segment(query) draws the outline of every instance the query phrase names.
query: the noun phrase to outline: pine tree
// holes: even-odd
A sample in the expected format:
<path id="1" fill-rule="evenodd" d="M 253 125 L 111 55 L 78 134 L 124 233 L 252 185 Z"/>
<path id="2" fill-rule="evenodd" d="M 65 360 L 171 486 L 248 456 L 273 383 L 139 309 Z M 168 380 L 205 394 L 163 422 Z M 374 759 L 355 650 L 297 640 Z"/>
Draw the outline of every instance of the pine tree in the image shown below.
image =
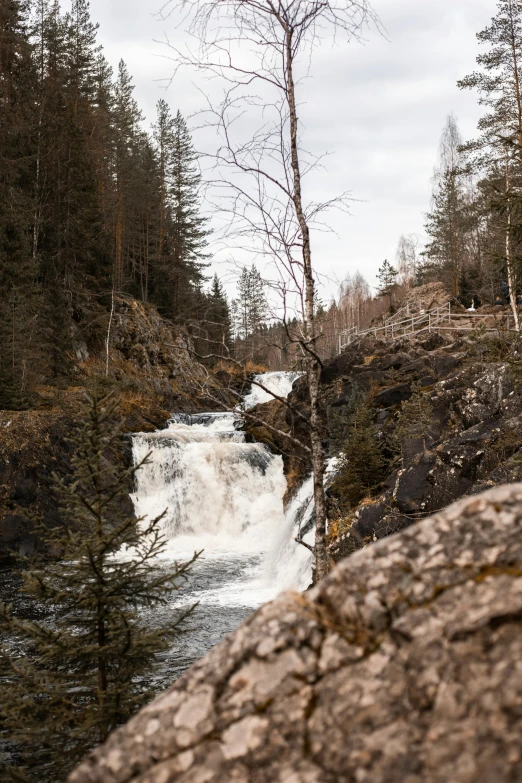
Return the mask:
<path id="1" fill-rule="evenodd" d="M 159 628 L 150 627 L 145 613 L 157 604 L 166 604 L 193 560 L 162 571 L 155 561 L 166 545 L 161 533 L 161 515 L 153 520 L 137 519 L 127 510 L 129 486 L 141 465 L 125 468 L 109 459 L 121 448 L 122 428 L 113 423 L 116 406 L 114 400 L 93 398 L 87 408 L 83 425 L 73 439 L 72 475 L 66 479 L 55 477 L 63 524 L 44 532 L 47 545 L 62 558 L 55 562 L 29 564 L 23 575 L 25 593 L 53 613 L 49 623 L 15 618 L 8 607 L 0 604 L 0 623 L 19 640 L 14 648 L 1 648 L 0 667 L 6 675 L 0 690 L 0 725 L 38 781 L 57 782 L 96 743 L 103 742 L 112 729 L 129 718 L 151 695 L 142 675 L 149 674 L 159 651 L 167 650 L 186 611 Z"/>
<path id="2" fill-rule="evenodd" d="M 468 234 L 470 230 L 470 216 L 469 194 L 465 169 L 466 161 L 460 150 L 462 142 L 454 116 L 449 116 L 441 138 L 438 167 L 436 171 L 431 210 L 427 215 L 426 232 L 430 239 L 423 253 L 425 260 L 422 271 L 423 279 L 432 276 L 446 283 L 448 289 L 455 296 L 461 294 L 461 281 L 468 258 Z"/>
<path id="3" fill-rule="evenodd" d="M 255 265 L 252 265 L 249 274 L 249 329 L 251 333 L 255 333 L 259 329 L 266 324 L 268 313 L 268 305 L 265 293 L 264 284 L 263 280 Z"/>
<path id="4" fill-rule="evenodd" d="M 433 406 L 426 393 L 418 384 L 414 384 L 412 388 L 412 395 L 410 399 L 403 402 L 399 415 L 394 433 L 395 440 L 402 449 L 405 441 L 411 439 L 422 439 L 423 451 L 426 451 L 426 439 L 431 435 L 431 425 L 433 414 Z"/>
<path id="5" fill-rule="evenodd" d="M 136 176 L 135 159 L 136 144 L 140 134 L 140 124 L 143 118 L 138 106 L 133 96 L 134 86 L 124 60 L 119 60 L 118 75 L 115 90 L 113 116 L 115 143 L 114 160 L 115 193 L 114 216 L 114 271 L 113 276 L 115 289 L 122 291 L 130 273 L 129 246 L 131 246 L 130 238 L 135 228 L 135 212 L 132 195 Z"/>
<path id="6" fill-rule="evenodd" d="M 170 317 L 181 320 L 194 318 L 195 312 L 194 305 L 202 304 L 200 297 L 191 297 L 191 293 L 200 291 L 208 256 L 206 252 L 208 234 L 207 221 L 200 213 L 200 197 L 201 177 L 197 165 L 197 156 L 185 121 L 179 110 L 173 122 L 173 134 L 168 176 L 168 197 L 171 219 L 171 227 L 169 231 L 169 248 L 171 259 L 169 271 L 172 282 L 172 299 Z"/>
<path id="7" fill-rule="evenodd" d="M 477 165 L 490 162 L 492 151 L 497 150 L 497 160 L 504 160 L 505 142 L 509 141 L 514 154 L 522 161 L 522 71 L 522 0 L 497 0 L 497 15 L 492 19 L 490 25 L 476 35 L 479 43 L 488 45 L 488 51 L 477 56 L 477 63 L 482 70 L 476 71 L 459 81 L 458 86 L 463 89 L 477 89 L 480 96 L 480 104 L 488 107 L 489 111 L 479 121 L 480 138 L 465 145 L 473 154 Z"/>
<path id="8" fill-rule="evenodd" d="M 498 0 L 496 16 L 492 19 L 491 24 L 477 35 L 479 43 L 487 45 L 489 50 L 477 56 L 477 63 L 481 69 L 467 76 L 458 83 L 459 87 L 478 90 L 480 104 L 487 107 L 488 111 L 478 122 L 480 137 L 466 145 L 474 172 L 497 183 L 502 173 L 503 184 L 501 188 L 494 186 L 493 192 L 488 188 L 482 191 L 491 193 L 490 209 L 495 216 L 495 223 L 502 223 L 502 241 L 496 249 L 496 256 L 502 246 L 503 266 L 511 294 L 510 298 L 516 329 L 519 330 L 519 319 L 516 298 L 517 287 L 522 276 L 522 200 L 520 195 L 522 180 L 522 70 L 522 0 Z"/>
<path id="9" fill-rule="evenodd" d="M 209 345 L 209 351 L 224 356 L 228 356 L 232 343 L 232 332 L 231 315 L 227 297 L 225 291 L 217 274 L 215 274 L 212 283 L 211 289 L 208 297 L 207 318 L 207 338 Z"/>
<path id="10" fill-rule="evenodd" d="M 372 411 L 367 398 L 363 395 L 357 393 L 352 402 L 352 411 L 347 432 L 341 447 L 341 454 L 335 478 L 332 484 L 332 491 L 339 500 L 342 511 L 347 511 L 357 505 L 367 494 L 371 494 L 384 478 L 386 463 L 383 448 L 383 444 L 379 437 L 378 427 L 374 424 Z"/>
<path id="11" fill-rule="evenodd" d="M 129 257 L 132 284 L 127 284 L 127 289 L 135 296 L 145 301 L 152 299 L 156 304 L 154 285 L 154 273 L 161 267 L 159 252 L 159 239 L 162 229 L 161 221 L 162 217 L 160 177 L 160 169 L 156 150 L 147 134 L 143 133 L 136 137 L 133 155 L 134 174 L 129 191 L 132 210 L 134 217 L 129 229 Z"/>
<path id="12" fill-rule="evenodd" d="M 267 321 L 268 307 L 264 289 L 264 283 L 256 267 L 252 265 L 250 269 L 243 267 L 237 284 L 238 296 L 234 303 L 235 321 L 235 332 L 241 339 L 245 339 L 256 332 Z"/>
<path id="13" fill-rule="evenodd" d="M 32 254 L 33 202 L 33 183 L 35 171 L 34 127 L 36 123 L 36 73 L 32 59 L 32 48 L 29 38 L 29 8 L 27 3 L 16 0 L 2 0 L 0 6 L 0 303 L 0 407 L 13 408 L 27 407 L 41 353 L 43 336 L 37 320 L 41 303 L 38 288 L 38 267 Z"/>
<path id="14" fill-rule="evenodd" d="M 167 104 L 164 100 L 160 100 L 157 105 L 157 120 L 153 128 L 153 137 L 156 145 L 159 167 L 159 185 L 160 189 L 159 200 L 159 223 L 157 257 L 158 269 L 164 269 L 168 264 L 166 239 L 167 237 L 167 223 L 169 215 L 168 192 L 170 168 L 172 160 L 172 151 L 174 140 L 174 122 Z"/>
<path id="15" fill-rule="evenodd" d="M 380 297 L 388 296 L 390 308 L 392 308 L 393 296 L 397 283 L 397 279 L 398 273 L 386 258 L 378 271 L 377 275 L 379 282 L 378 292 Z"/>
<path id="16" fill-rule="evenodd" d="M 208 230 L 199 205 L 200 178 L 195 152 L 182 114 L 172 117 L 165 102 L 160 102 L 158 123 L 164 127 L 151 138 L 141 127 L 143 117 L 133 96 L 133 82 L 124 63 L 120 63 L 115 83 L 97 40 L 97 25 L 91 21 L 88 0 L 72 0 L 70 12 L 62 15 L 59 0 L 0 0 L 0 293 L 0 405 L 14 407 L 28 405 L 37 380 L 59 384 L 72 372 L 78 339 L 96 350 L 114 289 L 156 304 L 164 315 L 187 324 L 204 319 L 208 300 L 203 288 Z"/>
<path id="17" fill-rule="evenodd" d="M 92 146 L 96 169 L 97 186 L 104 223 L 103 228 L 105 234 L 110 234 L 112 222 L 111 217 L 113 190 L 113 154 L 115 142 L 114 126 L 112 121 L 115 100 L 112 69 L 101 52 L 96 57 L 93 79 L 93 86 L 92 107 L 94 126 L 92 141 Z"/>

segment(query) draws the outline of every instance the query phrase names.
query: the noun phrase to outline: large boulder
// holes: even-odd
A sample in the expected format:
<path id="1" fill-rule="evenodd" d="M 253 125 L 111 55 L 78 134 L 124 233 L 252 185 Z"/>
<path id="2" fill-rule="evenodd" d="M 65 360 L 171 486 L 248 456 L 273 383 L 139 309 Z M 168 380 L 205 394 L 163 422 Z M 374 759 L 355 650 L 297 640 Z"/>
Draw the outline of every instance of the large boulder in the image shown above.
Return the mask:
<path id="1" fill-rule="evenodd" d="M 327 579 L 305 595 L 285 594 L 262 608 L 89 757 L 69 778 L 69 783 L 389 783 L 505 783 L 522 779 L 522 483 L 495 488 L 479 496 L 465 498 L 441 513 L 345 558 Z"/>

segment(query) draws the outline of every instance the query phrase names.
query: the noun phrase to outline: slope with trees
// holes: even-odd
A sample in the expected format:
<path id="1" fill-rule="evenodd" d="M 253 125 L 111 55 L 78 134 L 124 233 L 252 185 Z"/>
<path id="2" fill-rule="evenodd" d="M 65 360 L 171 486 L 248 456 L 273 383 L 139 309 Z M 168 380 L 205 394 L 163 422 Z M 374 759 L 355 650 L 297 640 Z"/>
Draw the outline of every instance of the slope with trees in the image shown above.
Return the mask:
<path id="1" fill-rule="evenodd" d="M 7 408 L 23 408 L 38 402 L 37 388 L 42 384 L 61 385 L 70 381 L 79 351 L 99 352 L 106 337 L 114 294 L 132 296 L 157 306 L 162 315 L 190 329 L 193 321 L 203 320 L 209 294 L 204 285 L 208 228 L 200 203 L 201 182 L 190 134 L 179 110 L 173 117 L 164 101 L 158 104 L 158 119 L 152 135 L 144 131 L 144 119 L 134 97 L 132 79 L 123 60 L 114 76 L 97 41 L 97 25 L 91 21 L 88 0 L 75 0 L 67 14 L 52 0 L 1 0 L 0 11 L 0 231 L 0 404 Z"/>

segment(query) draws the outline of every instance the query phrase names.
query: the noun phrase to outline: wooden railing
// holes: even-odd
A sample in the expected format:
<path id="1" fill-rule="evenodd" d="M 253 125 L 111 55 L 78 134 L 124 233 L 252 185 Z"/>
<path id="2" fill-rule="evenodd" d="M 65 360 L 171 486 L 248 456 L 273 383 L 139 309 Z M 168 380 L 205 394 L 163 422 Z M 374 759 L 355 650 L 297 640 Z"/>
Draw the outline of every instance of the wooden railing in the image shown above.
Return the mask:
<path id="1" fill-rule="evenodd" d="M 514 320 L 512 315 L 496 314 L 480 314 L 470 310 L 465 313 L 454 313 L 451 309 L 451 302 L 429 311 L 420 310 L 404 317 L 405 307 L 382 325 L 360 331 L 357 327 L 340 332 L 338 340 L 338 349 L 340 353 L 351 344 L 367 336 L 372 336 L 378 339 L 384 339 L 395 340 L 416 335 L 423 332 L 466 331 L 474 331 L 481 323 L 486 332 L 514 331 Z M 403 316 L 400 320 L 395 320 L 399 313 Z"/>

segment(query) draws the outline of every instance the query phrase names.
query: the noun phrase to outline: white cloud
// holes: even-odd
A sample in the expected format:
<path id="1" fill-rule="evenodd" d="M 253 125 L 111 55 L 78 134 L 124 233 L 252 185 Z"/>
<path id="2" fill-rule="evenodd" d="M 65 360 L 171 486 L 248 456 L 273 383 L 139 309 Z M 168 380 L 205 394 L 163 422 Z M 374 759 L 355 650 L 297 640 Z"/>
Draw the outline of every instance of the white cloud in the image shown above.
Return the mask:
<path id="1" fill-rule="evenodd" d="M 333 214 L 331 222 L 338 236 L 319 235 L 315 240 L 315 263 L 326 277 L 335 280 L 359 268 L 373 283 L 375 273 L 385 256 L 392 260 L 400 233 L 422 233 L 424 211 L 428 210 L 431 188 L 430 182 L 436 158 L 439 137 L 447 115 L 452 112 L 457 116 L 463 137 L 473 136 L 480 111 L 474 95 L 458 90 L 455 82 L 473 69 L 478 48 L 475 33 L 487 24 L 495 9 L 489 0 L 383 0 L 373 3 L 387 31 L 387 39 L 372 30 L 364 45 L 336 46 L 323 45 L 316 54 L 310 79 L 304 84 L 302 114 L 306 144 L 315 153 L 332 152 L 325 162 L 326 170 L 315 174 L 307 183 L 318 200 L 349 189 L 354 197 L 351 217 Z M 92 18 L 100 23 L 99 38 L 113 67 L 123 57 L 134 79 L 136 96 L 149 121 L 153 120 L 156 100 L 164 96 L 173 108 L 188 116 L 203 105 L 198 87 L 206 86 L 200 81 L 194 84 L 189 74 L 178 74 L 165 92 L 160 80 L 170 77 L 172 70 L 167 48 L 153 41 L 167 34 L 171 39 L 182 40 L 184 31 L 175 28 L 174 20 L 159 21 L 155 16 L 162 0 L 91 0 Z"/>

